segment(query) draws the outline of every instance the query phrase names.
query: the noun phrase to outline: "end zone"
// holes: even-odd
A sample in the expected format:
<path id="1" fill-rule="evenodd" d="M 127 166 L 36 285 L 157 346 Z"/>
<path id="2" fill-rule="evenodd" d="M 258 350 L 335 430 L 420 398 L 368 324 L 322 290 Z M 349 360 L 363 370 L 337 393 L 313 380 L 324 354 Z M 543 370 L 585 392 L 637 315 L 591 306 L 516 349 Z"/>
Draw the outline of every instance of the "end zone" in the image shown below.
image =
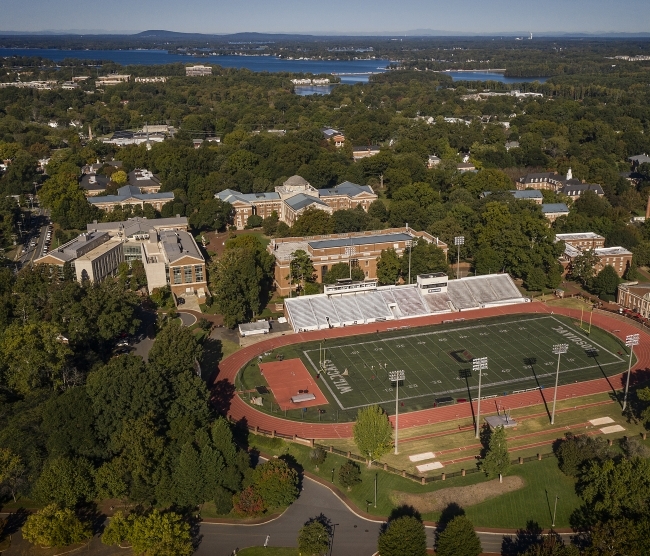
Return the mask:
<path id="1" fill-rule="evenodd" d="M 286 410 L 325 405 L 329 403 L 317 384 L 317 382 L 309 373 L 303 362 L 298 358 L 260 364 L 260 369 L 274 395 L 276 401 L 282 410 Z M 297 403 L 292 403 L 291 398 L 301 393 L 309 393 L 314 395 L 315 399 Z"/>

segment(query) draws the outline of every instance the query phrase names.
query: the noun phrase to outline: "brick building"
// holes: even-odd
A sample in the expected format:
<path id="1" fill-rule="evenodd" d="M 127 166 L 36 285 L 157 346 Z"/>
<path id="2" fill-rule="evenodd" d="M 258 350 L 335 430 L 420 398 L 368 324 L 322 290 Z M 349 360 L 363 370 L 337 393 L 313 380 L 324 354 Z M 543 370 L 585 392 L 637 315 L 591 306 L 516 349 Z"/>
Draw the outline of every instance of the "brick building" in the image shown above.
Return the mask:
<path id="1" fill-rule="evenodd" d="M 626 249 L 620 246 L 612 247 L 604 247 L 605 238 L 592 232 L 587 232 L 583 233 L 578 233 L 556 234 L 556 241 L 565 241 L 565 250 L 559 259 L 564 269 L 565 273 L 569 272 L 572 264 L 576 257 L 586 251 L 592 251 L 598 258 L 598 262 L 594 266 L 594 272 L 597 274 L 607 266 L 612 266 L 619 276 L 622 277 L 632 261 L 632 253 Z"/>
<path id="2" fill-rule="evenodd" d="M 336 263 L 346 263 L 359 268 L 364 272 L 366 279 L 377 279 L 377 260 L 382 250 L 393 249 L 401 256 L 415 238 L 421 238 L 436 245 L 447 255 L 448 248 L 445 243 L 425 232 L 418 232 L 406 227 L 383 230 L 343 234 L 335 234 L 305 238 L 294 237 L 290 238 L 279 238 L 272 240 L 268 247 L 269 252 L 275 256 L 276 260 L 274 283 L 280 295 L 289 295 L 291 284 L 289 278 L 289 266 L 292 254 L 298 250 L 304 250 L 310 257 L 315 269 L 316 281 L 321 283 L 326 272 Z"/>
<path id="3" fill-rule="evenodd" d="M 624 308 L 637 313 L 647 319 L 650 318 L 650 284 L 639 284 L 636 282 L 629 282 L 631 283 L 619 284 L 617 292 L 617 303 Z"/>

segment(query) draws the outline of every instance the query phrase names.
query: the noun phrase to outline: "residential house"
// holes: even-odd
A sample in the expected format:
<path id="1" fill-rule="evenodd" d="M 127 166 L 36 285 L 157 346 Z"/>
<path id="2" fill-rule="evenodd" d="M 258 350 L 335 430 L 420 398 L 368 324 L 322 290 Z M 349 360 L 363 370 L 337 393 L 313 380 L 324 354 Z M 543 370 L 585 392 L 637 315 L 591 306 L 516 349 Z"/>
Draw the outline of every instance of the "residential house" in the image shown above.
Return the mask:
<path id="1" fill-rule="evenodd" d="M 321 130 L 323 134 L 326 139 L 331 141 L 334 143 L 335 147 L 339 148 L 343 146 L 345 142 L 345 137 L 342 133 L 337 130 L 330 128 L 323 128 Z"/>
<path id="2" fill-rule="evenodd" d="M 464 162 L 457 164 L 456 169 L 462 173 L 467 172 L 471 172 L 476 171 L 476 166 L 472 163 L 467 162 Z"/>
<path id="3" fill-rule="evenodd" d="M 364 158 L 371 157 L 379 154 L 380 150 L 379 146 L 370 146 L 366 147 L 353 147 L 353 158 L 355 161 L 360 160 Z"/>
<path id="4" fill-rule="evenodd" d="M 520 143 L 517 141 L 509 141 L 505 143 L 505 147 L 506 151 L 509 151 L 511 149 L 520 147 Z"/>
<path id="5" fill-rule="evenodd" d="M 438 156 L 434 155 L 429 155 L 427 165 L 429 169 L 431 169 L 439 165 L 441 161 L 441 160 Z"/>
<path id="6" fill-rule="evenodd" d="M 306 238 L 297 237 L 273 239 L 267 248 L 269 252 L 275 256 L 276 261 L 274 283 L 279 294 L 285 296 L 296 287 L 289 278 L 289 267 L 294 251 L 303 250 L 308 254 L 314 266 L 317 282 L 322 283 L 323 277 L 332 266 L 338 263 L 345 263 L 361 269 L 364 273 L 366 279 L 377 279 L 377 259 L 381 254 L 382 250 L 393 249 L 400 255 L 404 254 L 413 240 L 420 238 L 439 247 L 447 255 L 448 248 L 445 243 L 425 232 L 417 232 L 407 227 L 361 232 L 346 234 L 336 234 Z"/>
<path id="7" fill-rule="evenodd" d="M 632 166 L 635 171 L 641 164 L 650 163 L 650 156 L 649 156 L 645 153 L 642 154 L 633 156 L 632 156 L 627 159 L 632 163 Z"/>

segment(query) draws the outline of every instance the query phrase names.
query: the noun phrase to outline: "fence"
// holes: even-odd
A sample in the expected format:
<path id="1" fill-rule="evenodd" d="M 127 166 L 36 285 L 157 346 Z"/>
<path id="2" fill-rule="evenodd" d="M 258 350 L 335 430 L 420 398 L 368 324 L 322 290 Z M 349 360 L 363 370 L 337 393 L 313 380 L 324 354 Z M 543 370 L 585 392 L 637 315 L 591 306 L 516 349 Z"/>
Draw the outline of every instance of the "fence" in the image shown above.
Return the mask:
<path id="1" fill-rule="evenodd" d="M 249 425 L 248 430 L 253 433 L 259 435 L 272 438 L 278 438 L 313 448 L 318 447 L 329 453 L 332 453 L 344 457 L 350 460 L 366 464 L 368 463 L 367 458 L 349 451 L 344 451 L 331 446 L 316 443 L 314 439 L 306 439 L 293 435 L 288 435 L 255 427 Z M 426 477 L 413 474 L 401 469 L 395 468 L 385 463 L 373 461 L 371 467 L 379 469 L 389 473 L 403 477 L 418 483 L 424 485 L 437 481 L 444 481 L 448 479 L 459 477 L 463 477 L 470 474 L 480 472 L 479 467 L 474 467 L 467 469 L 462 469 L 459 471 Z M 511 461 L 511 465 L 519 465 L 534 461 L 540 461 L 547 458 L 556 457 L 554 453 L 539 453 L 534 456 L 520 457 Z M 227 419 L 231 420 L 230 415 Z"/>

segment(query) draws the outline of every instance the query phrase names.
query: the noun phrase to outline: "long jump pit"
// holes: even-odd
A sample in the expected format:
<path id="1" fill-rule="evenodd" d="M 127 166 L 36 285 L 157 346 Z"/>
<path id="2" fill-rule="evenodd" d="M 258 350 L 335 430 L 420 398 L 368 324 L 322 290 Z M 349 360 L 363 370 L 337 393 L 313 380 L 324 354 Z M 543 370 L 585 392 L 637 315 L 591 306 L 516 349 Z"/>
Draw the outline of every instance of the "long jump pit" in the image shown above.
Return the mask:
<path id="1" fill-rule="evenodd" d="M 329 403 L 318 386 L 316 380 L 311 376 L 303 363 L 299 358 L 260 364 L 260 369 L 274 395 L 276 401 L 282 410 L 286 410 L 325 405 Z M 314 399 L 295 403 L 291 401 L 292 397 L 297 396 L 302 393 L 314 394 Z"/>

